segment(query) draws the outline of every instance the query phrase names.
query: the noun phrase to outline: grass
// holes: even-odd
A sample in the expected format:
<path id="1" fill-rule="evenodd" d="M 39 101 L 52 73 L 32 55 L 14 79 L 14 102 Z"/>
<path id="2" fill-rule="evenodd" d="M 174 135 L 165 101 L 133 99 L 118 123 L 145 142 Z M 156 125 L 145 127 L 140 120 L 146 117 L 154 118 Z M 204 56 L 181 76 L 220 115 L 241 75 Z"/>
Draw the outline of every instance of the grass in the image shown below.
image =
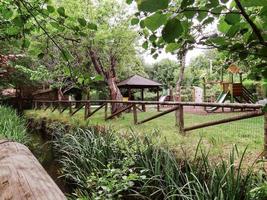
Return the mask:
<path id="1" fill-rule="evenodd" d="M 76 126 L 86 127 L 89 126 L 103 126 L 111 129 L 119 133 L 128 134 L 132 132 L 141 136 L 145 134 L 152 134 L 154 140 L 164 145 L 166 144 L 173 149 L 177 149 L 177 153 L 193 154 L 199 140 L 202 139 L 204 146 L 210 149 L 211 155 L 216 156 L 220 155 L 224 156 L 228 155 L 234 145 L 237 145 L 241 152 L 247 147 L 247 154 L 250 160 L 257 157 L 261 152 L 263 148 L 263 117 L 259 117 L 210 127 L 189 132 L 185 137 L 178 134 L 178 130 L 174 125 L 175 123 L 174 112 L 141 125 L 134 125 L 132 113 L 124 113 L 121 118 L 105 121 L 103 111 L 98 112 L 88 120 L 84 120 L 84 110 L 80 111 L 71 118 L 66 110 L 63 114 L 56 111 L 52 113 L 51 110 L 29 110 L 25 112 L 26 117 L 30 117 L 38 119 L 45 118 L 58 121 Z M 197 114 L 185 113 L 185 126 L 189 126 L 214 120 L 222 119 L 241 114 L 239 113 L 220 113 L 204 115 Z M 151 109 L 144 113 L 138 113 L 138 121 L 158 113 L 155 110 Z M 182 149 L 185 151 L 180 151 Z"/>
<path id="2" fill-rule="evenodd" d="M 24 119 L 18 116 L 17 115 L 15 111 L 13 109 L 6 107 L 0 105 L 0 139 L 6 139 L 18 142 L 25 144 L 28 142 L 28 138 L 25 125 L 26 124 Z"/>

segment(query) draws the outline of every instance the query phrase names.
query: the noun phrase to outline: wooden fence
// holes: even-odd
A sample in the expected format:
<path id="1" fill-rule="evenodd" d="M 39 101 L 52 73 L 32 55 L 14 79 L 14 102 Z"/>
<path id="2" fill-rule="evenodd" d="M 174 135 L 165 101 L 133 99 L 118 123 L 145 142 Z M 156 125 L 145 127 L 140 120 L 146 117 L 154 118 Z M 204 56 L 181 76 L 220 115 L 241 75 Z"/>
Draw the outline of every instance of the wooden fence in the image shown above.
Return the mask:
<path id="1" fill-rule="evenodd" d="M 33 101 L 34 107 L 36 109 L 42 108 L 46 110 L 50 107 L 52 112 L 56 110 L 62 113 L 68 109 L 70 117 L 74 115 L 84 107 L 84 118 L 85 120 L 94 116 L 94 114 L 104 108 L 104 114 L 103 118 L 106 120 L 109 120 L 121 114 L 126 111 L 132 110 L 133 118 L 133 122 L 136 126 L 150 121 L 163 116 L 171 112 L 175 112 L 176 124 L 178 128 L 179 133 L 184 134 L 189 131 L 207 127 L 236 121 L 246 119 L 252 118 L 260 116 L 264 116 L 264 149 L 267 156 L 267 112 L 263 112 L 263 105 L 257 104 L 247 104 L 225 103 L 222 104 L 218 103 L 206 103 L 184 102 L 169 102 L 147 101 L 123 101 L 101 100 L 94 100 L 90 101 Z M 203 107 L 203 111 L 207 107 L 218 107 L 223 109 L 228 108 L 232 110 L 237 109 L 241 111 L 247 110 L 253 112 L 245 112 L 237 116 L 227 118 L 191 126 L 185 128 L 184 117 L 184 107 Z M 138 106 L 148 106 L 146 105 L 164 106 L 168 105 L 169 107 L 166 111 L 166 109 L 159 113 L 147 118 L 140 121 L 138 119 L 138 110 L 142 111 Z M 117 103 L 121 103 L 124 106 L 118 111 L 114 113 L 107 112 L 109 105 Z M 98 105 L 95 110 L 91 110 L 93 105 Z"/>

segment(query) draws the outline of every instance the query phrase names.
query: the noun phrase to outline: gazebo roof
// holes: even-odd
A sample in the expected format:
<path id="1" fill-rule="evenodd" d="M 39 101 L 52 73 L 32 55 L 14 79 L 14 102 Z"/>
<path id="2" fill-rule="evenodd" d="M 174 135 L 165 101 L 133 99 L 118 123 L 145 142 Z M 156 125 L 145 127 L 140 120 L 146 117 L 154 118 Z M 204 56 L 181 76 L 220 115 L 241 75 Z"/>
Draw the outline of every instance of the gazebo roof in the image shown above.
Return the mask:
<path id="1" fill-rule="evenodd" d="M 125 88 L 129 87 L 130 88 L 148 88 L 159 87 L 163 85 L 157 82 L 143 77 L 138 75 L 134 75 L 128 78 L 129 79 L 124 80 L 119 83 L 118 82 L 118 87 Z"/>

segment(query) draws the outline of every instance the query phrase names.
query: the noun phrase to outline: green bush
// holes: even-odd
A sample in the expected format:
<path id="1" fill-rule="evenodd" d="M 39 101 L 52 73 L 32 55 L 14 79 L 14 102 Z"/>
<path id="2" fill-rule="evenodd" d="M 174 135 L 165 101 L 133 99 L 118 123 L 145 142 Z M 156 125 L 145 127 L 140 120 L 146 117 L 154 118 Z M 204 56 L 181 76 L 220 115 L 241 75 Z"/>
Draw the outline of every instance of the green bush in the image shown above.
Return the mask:
<path id="1" fill-rule="evenodd" d="M 27 143 L 28 139 L 25 125 L 26 123 L 24 119 L 18 116 L 17 115 L 15 111 L 13 109 L 6 107 L 0 105 L 0 114 L 1 112 L 0 119 L 0 139 L 6 139 L 16 141 L 22 143 Z"/>
<path id="2" fill-rule="evenodd" d="M 216 164 L 209 163 L 208 155 L 198 148 L 194 159 L 178 159 L 171 150 L 157 146 L 150 138 L 145 137 L 141 140 L 133 136 L 124 139 L 112 133 L 97 133 L 93 131 L 85 130 L 75 130 L 70 133 L 58 138 L 55 143 L 56 150 L 59 154 L 59 158 L 62 168 L 62 172 L 67 181 L 74 186 L 73 197 L 83 199 L 151 199 L 157 200 L 164 199 L 191 199 L 202 200 L 225 199 L 267 199 L 266 191 L 264 186 L 265 178 L 264 174 L 256 173 L 253 172 L 253 166 L 242 169 L 244 153 L 238 157 L 239 163 L 237 160 L 238 152 L 234 149 L 231 154 L 228 161 L 223 160 Z"/>

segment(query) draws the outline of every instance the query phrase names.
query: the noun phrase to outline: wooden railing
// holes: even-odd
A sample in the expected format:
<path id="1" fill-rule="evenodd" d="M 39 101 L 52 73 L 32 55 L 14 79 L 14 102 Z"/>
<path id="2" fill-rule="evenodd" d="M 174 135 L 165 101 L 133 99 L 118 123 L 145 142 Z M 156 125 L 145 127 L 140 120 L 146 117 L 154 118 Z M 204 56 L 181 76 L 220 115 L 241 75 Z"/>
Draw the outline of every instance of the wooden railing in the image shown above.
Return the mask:
<path id="1" fill-rule="evenodd" d="M 133 121 L 135 125 L 139 125 L 150 121 L 163 116 L 171 112 L 175 112 L 176 124 L 178 128 L 179 133 L 184 134 L 189 131 L 216 125 L 223 124 L 240 120 L 247 119 L 255 117 L 264 116 L 264 149 L 267 156 L 267 112 L 262 111 L 263 105 L 257 104 L 248 104 L 226 103 L 206 103 L 184 102 L 170 102 L 148 101 L 123 101 L 101 100 L 94 100 L 90 101 L 33 101 L 34 107 L 36 109 L 42 108 L 46 110 L 50 107 L 52 112 L 56 110 L 62 113 L 69 108 L 70 117 L 74 115 L 84 107 L 84 120 L 94 116 L 95 112 L 96 113 L 104 107 L 104 119 L 109 120 L 121 114 L 126 111 L 132 110 L 133 117 Z M 240 109 L 240 111 L 251 111 L 249 112 L 244 112 L 237 116 L 227 118 L 195 125 L 188 127 L 184 127 L 184 108 L 189 106 L 196 107 L 203 107 L 203 111 L 207 107 L 218 107 L 223 109 L 228 108 L 231 110 L 236 109 Z M 143 106 L 146 105 L 153 105 L 157 106 L 164 105 L 168 105 L 169 107 L 166 111 L 166 109 L 159 113 L 145 119 L 138 121 L 138 114 L 137 110 L 139 105 Z M 124 105 L 122 108 L 114 113 L 109 114 L 108 110 L 109 104 L 114 104 L 116 103 L 120 103 Z M 98 105 L 95 110 L 92 111 L 92 105 Z M 76 105 L 75 108 L 72 106 Z"/>

